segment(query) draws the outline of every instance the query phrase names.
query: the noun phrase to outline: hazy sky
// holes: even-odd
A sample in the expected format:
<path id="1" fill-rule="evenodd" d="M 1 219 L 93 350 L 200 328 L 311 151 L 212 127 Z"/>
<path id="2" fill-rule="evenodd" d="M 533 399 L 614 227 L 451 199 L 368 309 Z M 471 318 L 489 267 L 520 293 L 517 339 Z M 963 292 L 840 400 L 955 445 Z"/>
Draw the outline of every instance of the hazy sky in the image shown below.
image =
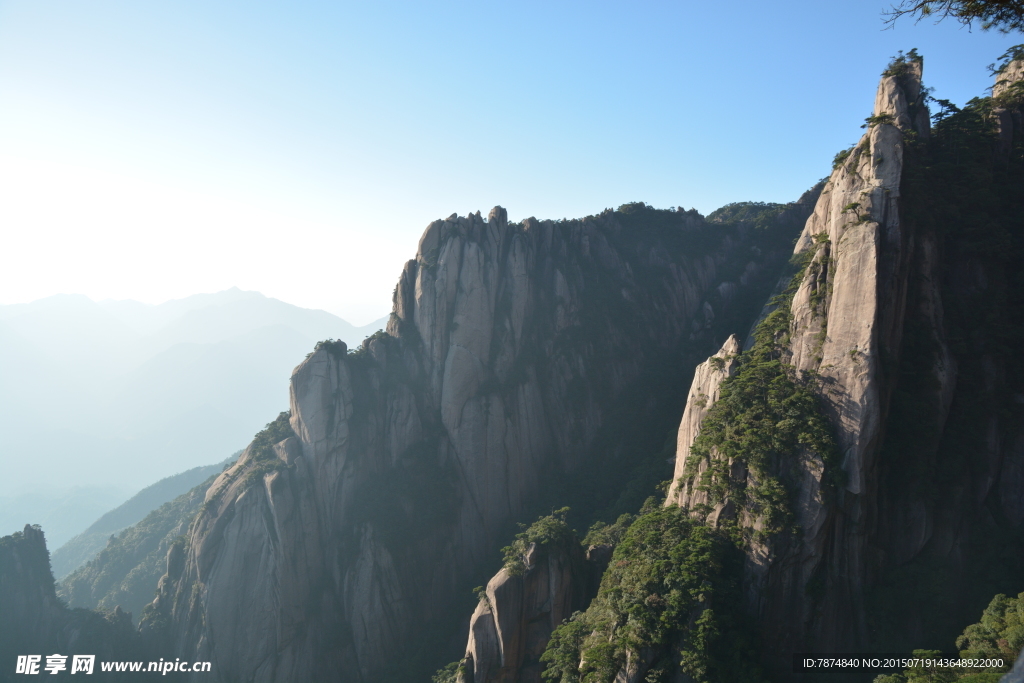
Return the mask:
<path id="1" fill-rule="evenodd" d="M 638 199 L 660 207 L 682 205 L 706 212 L 733 200 L 790 201 L 828 172 L 833 154 L 854 142 L 870 109 L 879 73 L 896 50 L 917 47 L 925 57 L 925 79 L 938 96 L 962 103 L 992 83 L 984 67 L 1021 38 L 909 20 L 883 31 L 882 2 L 847 1 L 621 2 L 307 2 L 0 0 L 0 303 L 22 302 L 61 292 L 156 302 L 238 285 L 303 306 L 329 309 L 359 325 L 386 313 L 402 263 L 413 255 L 422 230 L 432 219 L 504 205 L 512 217 L 578 217 Z"/>

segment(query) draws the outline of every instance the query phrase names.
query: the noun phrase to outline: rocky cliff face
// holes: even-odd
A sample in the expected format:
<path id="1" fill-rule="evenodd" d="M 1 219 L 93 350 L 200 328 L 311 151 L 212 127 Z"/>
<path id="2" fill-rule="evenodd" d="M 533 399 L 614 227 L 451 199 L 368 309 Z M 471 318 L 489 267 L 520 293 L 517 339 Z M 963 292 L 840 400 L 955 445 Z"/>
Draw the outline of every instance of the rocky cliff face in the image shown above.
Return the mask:
<path id="1" fill-rule="evenodd" d="M 752 558 L 751 571 L 765 618 L 779 617 L 783 626 L 775 632 L 774 642 L 790 651 L 803 641 L 837 649 L 868 641 L 865 611 L 870 540 L 865 526 L 880 522 L 873 509 L 877 500 L 877 460 L 886 392 L 881 374 L 882 355 L 896 359 L 905 317 L 911 241 L 901 219 L 900 192 L 906 134 L 928 135 L 928 113 L 921 99 L 921 61 L 909 61 L 901 74 L 884 75 L 876 96 L 872 124 L 844 164 L 834 171 L 795 249 L 798 253 L 814 252 L 791 306 L 790 362 L 800 372 L 816 372 L 822 379 L 824 407 L 835 429 L 847 481 L 839 505 L 828 505 L 821 491 L 824 467 L 807 468 L 796 522 L 804 533 L 800 543 L 773 558 L 774 548 L 765 548 Z M 812 579 L 825 577 L 826 593 L 816 604 L 803 598 Z"/>
<path id="2" fill-rule="evenodd" d="M 553 630 L 575 612 L 585 608 L 596 594 L 596 589 L 611 554 L 610 546 L 591 546 L 585 551 L 573 537 L 568 543 L 548 544 L 531 544 L 524 558 L 522 572 L 513 574 L 505 567 L 489 581 L 471 618 L 466 654 L 461 664 L 460 683 L 541 683 L 544 665 L 540 660 Z"/>
<path id="3" fill-rule="evenodd" d="M 722 348 L 706 361 L 697 366 L 677 434 L 675 467 L 673 477 L 666 498 L 666 504 L 676 504 L 682 507 L 692 507 L 708 503 L 707 493 L 695 490 L 694 481 L 684 476 L 692 445 L 699 431 L 701 422 L 718 398 L 722 381 L 734 374 L 741 349 L 740 342 L 733 334 L 726 341 Z M 707 465 L 702 461 L 697 468 L 698 478 Z"/>
<path id="4" fill-rule="evenodd" d="M 770 225 L 710 224 L 694 212 L 660 211 L 633 204 L 582 220 L 507 222 L 505 210 L 435 221 L 425 230 L 415 259 L 407 262 L 395 291 L 393 314 L 386 334 L 373 336 L 352 354 L 340 343 L 323 344 L 293 371 L 290 414 L 271 426 L 212 487 L 183 547 L 175 552 L 145 627 L 162 634 L 186 657 L 211 661 L 220 681 L 409 680 L 410 665 L 433 671 L 456 644 L 460 606 L 516 521 L 531 517 L 553 489 L 581 491 L 606 506 L 631 472 L 632 447 L 654 434 L 656 453 L 665 419 L 682 409 L 687 358 L 705 354 L 775 281 L 792 225 L 804 221 L 814 194 L 776 214 Z M 555 621 L 572 599 L 544 617 Z"/>
<path id="5" fill-rule="evenodd" d="M 71 606 L 112 610 L 117 606 L 140 617 L 153 598 L 153 589 L 165 571 L 165 560 L 169 547 L 189 529 L 190 522 L 203 502 L 205 494 L 215 477 L 208 477 L 206 481 L 184 494 L 152 511 L 136 524 L 109 538 L 105 547 L 85 565 L 77 569 L 57 584 L 57 595 Z"/>
<path id="6" fill-rule="evenodd" d="M 1024 129 L 1024 116 L 1019 105 L 1020 96 L 1024 85 L 1024 59 L 1013 59 L 1007 63 L 997 73 L 992 93 L 994 104 L 994 115 L 996 119 L 998 139 L 997 148 L 997 159 L 1004 164 L 1011 159 L 1014 145 L 1014 140 L 1019 137 Z"/>
<path id="7" fill-rule="evenodd" d="M 1011 127 L 1020 102 L 981 102 L 930 129 L 922 94 L 920 58 L 898 59 L 882 77 L 868 131 L 853 149 L 840 157 L 794 250 L 802 267 L 789 308 L 789 329 L 779 340 L 796 377 L 817 387 L 821 407 L 832 425 L 841 460 L 841 486 L 829 487 L 823 461 L 794 453 L 785 473 L 798 534 L 750 544 L 745 580 L 750 611 L 761 626 L 762 651 L 777 671 L 789 669 L 789 653 L 803 651 L 895 651 L 917 647 L 945 647 L 996 591 L 1019 591 L 1024 455 L 1024 384 L 1014 346 L 1021 340 L 1021 302 L 1013 262 L 1024 243 L 1020 134 Z M 677 475 L 683 474 L 699 420 L 726 369 L 705 364 L 696 379 L 680 430 Z M 695 478 L 684 475 L 667 502 L 693 507 L 700 503 Z M 1008 82 L 1021 77 L 1020 63 L 1013 63 L 1000 77 Z M 756 523 L 756 514 L 739 517 L 744 524 Z"/>
<path id="8" fill-rule="evenodd" d="M 87 610 L 70 610 L 58 601 L 43 532 L 37 527 L 26 525 L 23 532 L 0 538 L 0 653 L 0 681 L 17 680 L 16 665 L 18 655 L 42 655 L 40 671 L 46 663 L 45 656 L 56 653 L 70 656 L 74 654 L 94 654 L 98 660 L 144 660 L 141 642 L 132 627 L 131 616 L 118 608 L 104 615 Z M 99 680 L 108 679 L 99 672 L 97 663 L 96 675 Z"/>

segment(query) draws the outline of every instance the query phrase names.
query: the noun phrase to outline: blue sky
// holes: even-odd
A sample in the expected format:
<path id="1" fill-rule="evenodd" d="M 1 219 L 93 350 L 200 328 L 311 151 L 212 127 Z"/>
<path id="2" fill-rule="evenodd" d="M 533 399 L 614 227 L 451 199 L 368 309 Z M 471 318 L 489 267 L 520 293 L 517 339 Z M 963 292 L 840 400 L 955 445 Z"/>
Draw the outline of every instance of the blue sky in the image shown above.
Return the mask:
<path id="1" fill-rule="evenodd" d="M 15 303 L 63 291 L 153 302 L 237 285 L 309 307 L 328 308 L 359 324 L 388 312 L 393 284 L 429 220 L 504 205 L 512 217 L 578 217 L 639 199 L 660 207 L 681 205 L 707 212 L 732 200 L 790 201 L 828 172 L 834 152 L 853 143 L 870 109 L 879 73 L 896 50 L 917 47 L 925 57 L 925 80 L 939 97 L 962 103 L 992 84 L 985 66 L 1022 37 L 905 20 L 884 31 L 881 3 L 827 0 L 778 2 L 468 2 L 464 3 L 200 2 L 0 0 L 0 221 L 7 245 L 0 256 L 0 303 Z"/>

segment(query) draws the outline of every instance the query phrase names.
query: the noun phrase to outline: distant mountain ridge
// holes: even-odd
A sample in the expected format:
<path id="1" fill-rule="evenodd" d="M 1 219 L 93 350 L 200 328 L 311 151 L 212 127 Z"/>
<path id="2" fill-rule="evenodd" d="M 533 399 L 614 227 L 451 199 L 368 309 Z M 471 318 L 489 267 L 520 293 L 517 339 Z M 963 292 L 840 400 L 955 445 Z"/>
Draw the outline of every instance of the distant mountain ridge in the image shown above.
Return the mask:
<path id="1" fill-rule="evenodd" d="M 112 509 L 141 488 L 171 474 L 217 461 L 247 442 L 271 415 L 287 407 L 283 392 L 293 367 L 320 339 L 337 338 L 354 345 L 386 324 L 385 318 L 359 328 L 326 311 L 301 308 L 254 292 L 234 288 L 222 292 L 201 294 L 153 306 L 132 301 L 93 301 L 84 295 L 55 295 L 28 304 L 0 305 L 0 433 L 5 453 L 32 456 L 8 458 L 6 476 L 0 484 L 0 533 L 13 533 L 28 523 L 42 523 L 52 547 L 59 547 L 101 514 Z M 64 504 L 73 487 L 82 505 Z"/>
<path id="2" fill-rule="evenodd" d="M 126 502 L 104 514 L 85 530 L 51 553 L 51 565 L 54 577 L 59 581 L 92 558 L 106 546 L 113 535 L 135 524 L 162 505 L 187 492 L 211 476 L 220 473 L 226 465 L 236 460 L 242 451 L 238 451 L 223 461 L 212 465 L 197 467 L 163 479 L 141 490 Z"/>
<path id="3" fill-rule="evenodd" d="M 166 570 L 168 553 L 172 545 L 182 542 L 192 520 L 202 504 L 207 490 L 222 470 L 216 466 L 216 471 L 178 496 L 153 508 L 140 520 L 111 537 L 98 554 L 57 583 L 57 596 L 66 601 L 69 607 L 95 609 L 106 612 L 120 608 L 134 617 L 136 623 L 141 619 L 145 606 L 152 600 L 154 591 L 160 578 Z"/>

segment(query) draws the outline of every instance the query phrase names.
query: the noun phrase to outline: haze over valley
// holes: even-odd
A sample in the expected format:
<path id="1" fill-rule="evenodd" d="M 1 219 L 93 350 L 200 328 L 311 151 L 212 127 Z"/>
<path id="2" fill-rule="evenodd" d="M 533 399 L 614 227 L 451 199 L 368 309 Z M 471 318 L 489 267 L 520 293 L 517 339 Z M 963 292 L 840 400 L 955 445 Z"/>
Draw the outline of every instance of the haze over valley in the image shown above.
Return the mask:
<path id="1" fill-rule="evenodd" d="M 256 293 L 233 289 L 150 305 L 132 301 L 94 301 L 82 295 L 57 295 L 30 303 L 0 306 L 0 365 L 3 369 L 3 390 L 0 394 L 0 433 L 4 442 L 5 476 L 0 481 L 0 532 L 13 533 L 29 521 L 42 524 L 54 549 L 147 484 L 191 468 L 221 461 L 242 447 L 272 417 L 287 407 L 287 382 L 292 369 L 321 339 L 338 338 L 354 345 L 387 323 L 386 317 L 358 328 L 330 313 L 297 307 Z"/>

